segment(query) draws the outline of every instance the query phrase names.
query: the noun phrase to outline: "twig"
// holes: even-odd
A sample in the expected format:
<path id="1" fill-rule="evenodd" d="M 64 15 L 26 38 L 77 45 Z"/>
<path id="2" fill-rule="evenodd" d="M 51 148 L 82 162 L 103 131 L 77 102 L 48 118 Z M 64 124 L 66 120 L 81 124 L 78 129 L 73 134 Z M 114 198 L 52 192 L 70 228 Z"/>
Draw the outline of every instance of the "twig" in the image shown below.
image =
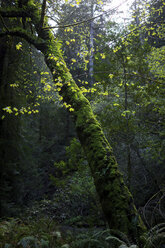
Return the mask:
<path id="1" fill-rule="evenodd" d="M 129 0 L 127 0 L 125 1 L 119 5 L 118 6 L 106 11 L 103 11 L 103 13 L 97 16 L 90 18 L 89 19 L 78 22 L 65 25 L 61 26 L 52 26 L 48 27 L 50 26 L 44 28 L 44 29 L 48 29 L 61 28 L 66 28 L 68 27 L 80 25 L 80 24 L 89 22 L 93 20 L 103 16 L 103 15 L 109 13 L 107 12 L 112 12 L 119 8 L 119 7 L 128 1 Z"/>
<path id="2" fill-rule="evenodd" d="M 1 19 L 3 25 L 8 32 L 9 32 L 9 30 L 7 26 L 4 21 L 3 17 L 0 15 L 0 19 Z"/>

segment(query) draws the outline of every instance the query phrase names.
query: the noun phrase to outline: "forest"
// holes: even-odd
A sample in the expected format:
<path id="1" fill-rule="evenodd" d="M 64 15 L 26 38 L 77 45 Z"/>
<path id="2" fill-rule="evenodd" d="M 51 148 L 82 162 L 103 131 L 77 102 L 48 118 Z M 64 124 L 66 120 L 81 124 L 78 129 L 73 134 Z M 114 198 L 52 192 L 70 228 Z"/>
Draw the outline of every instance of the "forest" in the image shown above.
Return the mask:
<path id="1" fill-rule="evenodd" d="M 120 1 L 101 0 L 0 0 L 0 248 L 165 248 L 165 106 L 165 0 L 130 0 Z M 127 5 L 127 13 L 122 7 Z"/>

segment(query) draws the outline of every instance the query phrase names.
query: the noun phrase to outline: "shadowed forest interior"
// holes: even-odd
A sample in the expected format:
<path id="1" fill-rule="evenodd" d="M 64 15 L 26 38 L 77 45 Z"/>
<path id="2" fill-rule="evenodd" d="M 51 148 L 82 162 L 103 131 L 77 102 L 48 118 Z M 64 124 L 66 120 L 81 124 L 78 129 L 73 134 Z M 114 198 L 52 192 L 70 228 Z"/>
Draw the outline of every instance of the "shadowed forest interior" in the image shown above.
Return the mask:
<path id="1" fill-rule="evenodd" d="M 0 0 L 0 248 L 130 248 L 165 248 L 165 117 L 165 84 L 165 0 L 140 0 L 116 2 L 115 8 L 110 0 Z"/>

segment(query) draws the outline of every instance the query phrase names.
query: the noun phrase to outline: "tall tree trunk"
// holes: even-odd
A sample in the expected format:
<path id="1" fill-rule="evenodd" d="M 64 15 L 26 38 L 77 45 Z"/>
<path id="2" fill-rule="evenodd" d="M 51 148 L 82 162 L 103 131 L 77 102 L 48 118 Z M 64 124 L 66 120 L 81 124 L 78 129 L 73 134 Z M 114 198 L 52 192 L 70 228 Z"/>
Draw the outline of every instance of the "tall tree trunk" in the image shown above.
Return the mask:
<path id="1" fill-rule="evenodd" d="M 0 45 L 0 190 L 0 218 L 6 214 L 10 214 L 10 204 L 14 203 L 18 200 L 17 193 L 13 178 L 15 177 L 14 172 L 18 168 L 17 164 L 19 159 L 18 146 L 20 137 L 19 136 L 20 120 L 11 115 L 7 116 L 3 108 L 9 106 L 13 107 L 13 106 L 18 100 L 15 95 L 13 89 L 9 86 L 12 79 L 14 80 L 13 73 L 12 75 L 13 70 L 17 70 L 11 62 L 12 55 L 14 57 L 13 47 L 10 42 L 10 38 L 6 36 L 6 39 L 3 39 Z"/>
<path id="2" fill-rule="evenodd" d="M 139 15 L 140 17 L 139 5 L 139 1 L 135 0 L 134 4 L 135 12 L 135 23 L 138 28 L 140 25 L 140 20 Z M 144 41 L 142 35 L 141 28 L 139 28 L 139 40 L 141 45 L 143 45 Z"/>
<path id="3" fill-rule="evenodd" d="M 127 111 L 126 113 L 126 120 L 125 118 L 126 124 L 126 146 L 127 162 L 127 186 L 130 191 L 131 187 L 131 183 L 132 173 L 131 154 L 130 143 L 129 132 L 130 134 L 129 125 L 129 117 Z M 124 82 L 124 88 L 125 92 L 124 92 L 125 97 L 124 108 L 126 112 L 128 109 L 128 88 L 126 74 L 125 59 L 123 56 L 123 72 L 124 76 L 123 74 Z"/>
<path id="4" fill-rule="evenodd" d="M 91 19 L 90 26 L 90 50 L 89 65 L 89 75 L 90 85 L 92 88 L 94 81 L 93 75 L 94 67 L 94 62 L 93 58 L 94 52 L 94 24 L 93 19 Z M 94 5 L 95 4 L 91 3 L 91 18 L 93 18 L 94 14 Z"/>

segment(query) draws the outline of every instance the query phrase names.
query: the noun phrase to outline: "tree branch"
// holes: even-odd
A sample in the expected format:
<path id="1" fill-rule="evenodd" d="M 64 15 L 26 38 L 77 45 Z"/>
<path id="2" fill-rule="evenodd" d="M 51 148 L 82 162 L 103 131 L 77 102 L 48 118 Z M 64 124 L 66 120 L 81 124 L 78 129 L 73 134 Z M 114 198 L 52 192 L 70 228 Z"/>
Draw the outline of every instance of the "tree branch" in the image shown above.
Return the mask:
<path id="1" fill-rule="evenodd" d="M 37 38 L 33 35 L 29 35 L 29 33 L 23 29 L 11 29 L 13 30 L 9 30 L 5 32 L 0 33 L 0 38 L 8 35 L 12 36 L 16 36 L 24 39 L 28 42 L 36 47 L 37 49 L 42 50 L 43 47 L 45 47 L 45 41 L 40 38 Z"/>
<path id="2" fill-rule="evenodd" d="M 30 7 L 21 8 L 17 8 L 13 7 L 14 8 L 0 8 L 0 15 L 3 17 L 7 18 L 11 18 L 18 17 L 16 18 L 25 17 L 31 17 L 33 16 L 32 12 L 33 14 L 33 9 Z"/>
<path id="3" fill-rule="evenodd" d="M 4 21 L 3 17 L 0 15 L 0 19 L 3 25 L 8 32 L 9 32 L 9 30 L 7 26 Z"/>
<path id="4" fill-rule="evenodd" d="M 98 18 L 102 17 L 102 16 L 107 14 L 109 13 L 113 14 L 112 13 L 116 10 L 122 5 L 123 5 L 123 3 L 125 3 L 129 0 L 125 0 L 125 1 L 117 6 L 113 8 L 102 12 L 102 14 L 96 16 L 88 19 L 87 20 L 83 20 L 78 22 L 64 25 L 54 26 L 50 26 L 43 28 L 46 29 L 50 29 L 61 28 L 65 28 L 73 26 L 76 26 L 81 24 L 90 22 Z"/>

